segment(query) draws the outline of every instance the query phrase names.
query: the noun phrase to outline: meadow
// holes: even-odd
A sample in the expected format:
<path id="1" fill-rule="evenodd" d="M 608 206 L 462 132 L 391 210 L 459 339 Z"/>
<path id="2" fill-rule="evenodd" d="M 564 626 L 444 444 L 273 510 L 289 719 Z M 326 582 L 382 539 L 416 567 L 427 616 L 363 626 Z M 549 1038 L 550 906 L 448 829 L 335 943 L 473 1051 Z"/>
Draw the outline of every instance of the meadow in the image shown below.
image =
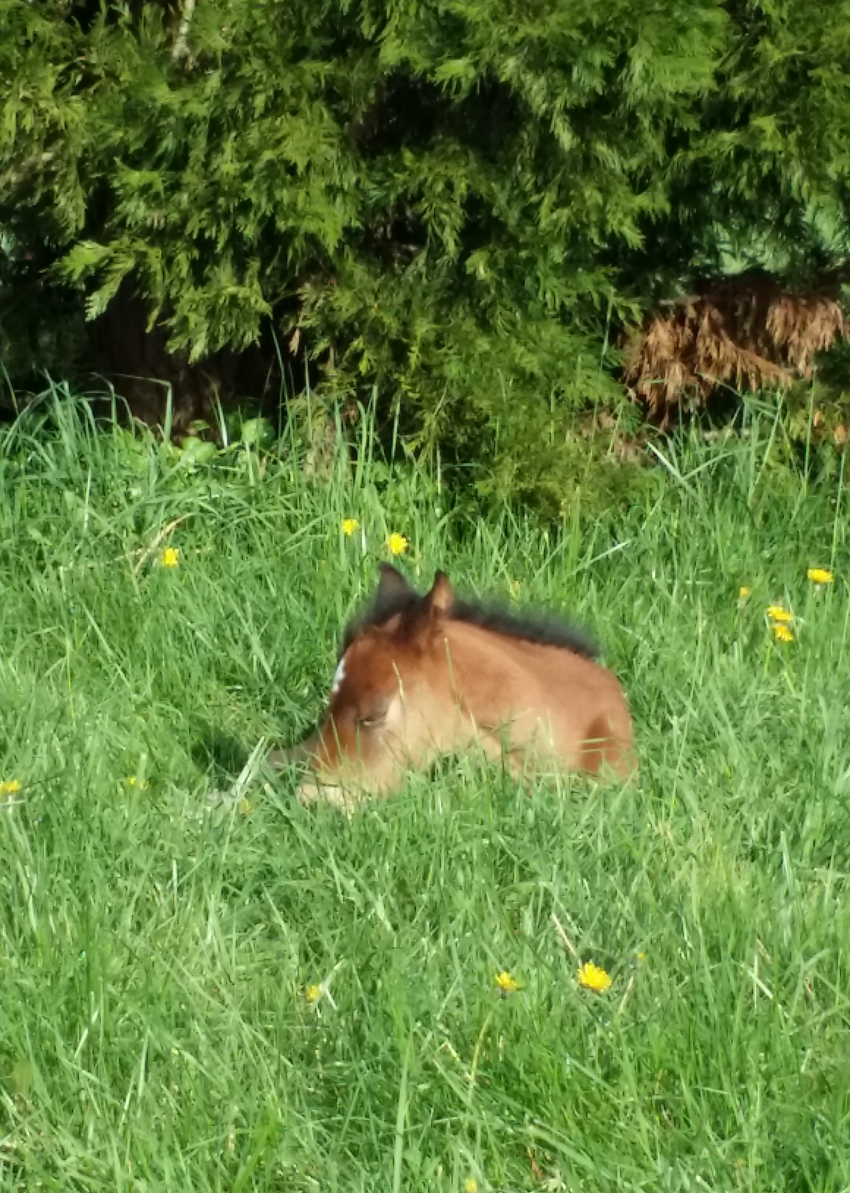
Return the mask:
<path id="1" fill-rule="evenodd" d="M 662 448 L 634 500 L 588 516 L 578 500 L 558 527 L 505 507 L 485 514 L 423 467 L 382 461 L 364 436 L 322 476 L 309 476 L 295 443 L 269 456 L 245 444 L 205 459 L 170 452 L 148 437 L 94 427 L 84 408 L 66 400 L 0 431 L 0 1190 L 132 1193 L 603 1191 L 834 1193 L 850 1188 L 850 550 L 843 461 L 817 475 L 783 449 L 781 421 L 758 408 L 745 418 L 746 434 L 709 445 L 687 435 Z M 294 776 L 269 777 L 259 763 L 264 747 L 299 739 L 319 717 L 344 620 L 369 595 L 392 534 L 408 540 L 396 562 L 423 588 L 442 567 L 459 590 L 562 612 L 592 629 L 630 696 L 642 767 L 637 783 L 602 786 L 584 777 L 523 787 L 480 757 L 456 757 L 353 815 L 296 804 Z M 610 987 L 594 992 L 578 980 L 586 961 L 610 975 Z"/>

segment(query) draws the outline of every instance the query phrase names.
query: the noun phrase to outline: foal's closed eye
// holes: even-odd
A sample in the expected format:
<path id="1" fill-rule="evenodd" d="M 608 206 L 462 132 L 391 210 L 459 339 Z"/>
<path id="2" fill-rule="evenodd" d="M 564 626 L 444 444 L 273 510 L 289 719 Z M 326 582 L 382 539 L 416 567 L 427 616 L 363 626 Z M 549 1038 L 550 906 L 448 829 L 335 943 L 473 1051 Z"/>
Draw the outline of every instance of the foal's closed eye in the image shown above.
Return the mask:
<path id="1" fill-rule="evenodd" d="M 358 728 L 369 729 L 377 727 L 386 720 L 387 712 L 385 709 L 384 711 L 363 717 L 356 717 L 356 724 Z"/>

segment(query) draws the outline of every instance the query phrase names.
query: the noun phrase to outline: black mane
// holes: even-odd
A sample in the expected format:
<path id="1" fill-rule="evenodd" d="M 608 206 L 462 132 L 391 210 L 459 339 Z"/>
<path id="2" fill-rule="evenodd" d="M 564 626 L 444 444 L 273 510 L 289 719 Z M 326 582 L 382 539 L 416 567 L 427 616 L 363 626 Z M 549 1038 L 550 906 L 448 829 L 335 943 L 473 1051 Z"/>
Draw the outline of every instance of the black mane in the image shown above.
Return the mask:
<path id="1" fill-rule="evenodd" d="M 478 603 L 455 598 L 448 612 L 449 618 L 533 643 L 563 648 L 590 659 L 599 658 L 599 647 L 587 633 L 550 615 L 524 611 L 515 613 L 496 603 Z M 382 594 L 380 589 L 367 609 L 348 623 L 344 632 L 341 654 L 345 652 L 353 641 L 368 628 L 383 625 L 395 615 L 413 609 L 423 598 L 421 594 L 410 588 L 405 591 Z"/>

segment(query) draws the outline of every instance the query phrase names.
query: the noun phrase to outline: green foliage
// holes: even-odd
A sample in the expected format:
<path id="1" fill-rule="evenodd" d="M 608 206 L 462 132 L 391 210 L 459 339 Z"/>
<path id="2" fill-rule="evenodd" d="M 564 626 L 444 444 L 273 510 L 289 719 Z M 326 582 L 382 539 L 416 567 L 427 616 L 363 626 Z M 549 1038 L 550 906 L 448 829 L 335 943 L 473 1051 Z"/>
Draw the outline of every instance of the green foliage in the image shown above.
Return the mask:
<path id="1" fill-rule="evenodd" d="M 325 385 L 337 394 L 375 383 L 418 442 L 485 459 L 507 424 L 500 407 L 511 404 L 511 424 L 529 429 L 557 418 L 562 436 L 576 408 L 617 402 L 611 334 L 650 300 L 683 289 L 695 273 L 758 264 L 793 278 L 848 256 L 847 129 L 850 125 L 850 0 L 725 0 L 659 0 L 653 5 L 536 0 L 530 5 L 362 0 L 342 6 L 322 0 L 213 0 L 183 9 L 153 3 L 0 0 L 0 346 L 6 355 L 23 343 L 38 357 L 40 340 L 26 322 L 50 314 L 60 281 L 84 293 L 87 316 L 100 314 L 127 281 L 192 357 L 253 342 L 268 322 L 327 368 Z"/>

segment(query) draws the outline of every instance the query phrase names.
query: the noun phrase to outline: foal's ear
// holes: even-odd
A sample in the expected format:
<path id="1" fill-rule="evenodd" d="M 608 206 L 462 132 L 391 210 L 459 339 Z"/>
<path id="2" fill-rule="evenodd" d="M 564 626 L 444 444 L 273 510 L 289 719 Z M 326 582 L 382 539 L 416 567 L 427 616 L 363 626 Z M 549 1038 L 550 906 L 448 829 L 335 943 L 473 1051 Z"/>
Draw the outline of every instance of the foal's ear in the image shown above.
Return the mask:
<path id="1" fill-rule="evenodd" d="M 406 636 L 411 640 L 430 641 L 430 635 L 436 617 L 449 611 L 453 601 L 453 595 L 450 583 L 444 572 L 438 571 L 432 587 L 405 616 L 403 624 Z"/>
<path id="2" fill-rule="evenodd" d="M 400 596 L 414 593 L 414 591 L 404 576 L 390 564 L 382 562 L 379 566 L 379 581 L 377 595 L 379 601 L 390 601 Z"/>
<path id="3" fill-rule="evenodd" d="M 438 613 L 447 613 L 451 607 L 454 598 L 452 589 L 448 578 L 444 572 L 437 570 L 432 588 L 424 598 L 423 602 L 431 614 Z"/>

